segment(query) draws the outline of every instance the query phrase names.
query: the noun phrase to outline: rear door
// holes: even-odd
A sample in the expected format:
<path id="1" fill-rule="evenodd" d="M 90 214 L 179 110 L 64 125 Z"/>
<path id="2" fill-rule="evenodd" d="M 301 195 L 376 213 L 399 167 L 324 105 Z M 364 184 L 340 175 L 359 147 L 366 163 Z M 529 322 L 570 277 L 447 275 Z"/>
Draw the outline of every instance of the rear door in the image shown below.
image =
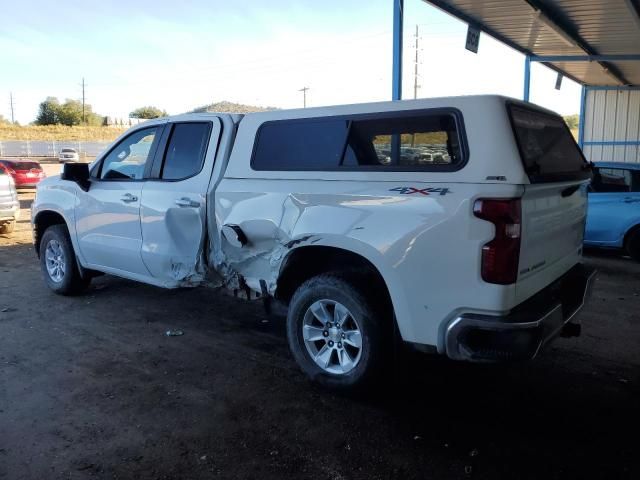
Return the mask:
<path id="1" fill-rule="evenodd" d="M 640 215 L 640 171 L 621 168 L 609 168 L 603 167 L 596 169 L 588 197 L 589 204 L 585 240 L 587 244 L 596 246 L 615 247 L 622 247 L 624 236 L 628 228 L 635 223 Z"/>
<path id="2" fill-rule="evenodd" d="M 142 238 L 142 260 L 153 277 L 165 286 L 174 286 L 187 281 L 200 281 L 203 270 L 203 250 L 206 231 L 206 195 L 213 169 L 217 147 L 222 128 L 220 119 L 213 117 L 205 120 L 171 123 L 167 126 L 160 154 L 152 169 L 151 178 L 144 186 L 142 193 L 141 216 Z"/>
<path id="3" fill-rule="evenodd" d="M 580 261 L 586 216 L 586 189 L 579 187 L 590 180 L 591 174 L 590 168 L 561 116 L 511 103 L 508 107 L 522 163 L 530 181 L 530 185 L 525 185 L 522 200 L 522 228 L 518 283 L 516 289 L 517 300 L 523 300 L 551 283 Z"/>

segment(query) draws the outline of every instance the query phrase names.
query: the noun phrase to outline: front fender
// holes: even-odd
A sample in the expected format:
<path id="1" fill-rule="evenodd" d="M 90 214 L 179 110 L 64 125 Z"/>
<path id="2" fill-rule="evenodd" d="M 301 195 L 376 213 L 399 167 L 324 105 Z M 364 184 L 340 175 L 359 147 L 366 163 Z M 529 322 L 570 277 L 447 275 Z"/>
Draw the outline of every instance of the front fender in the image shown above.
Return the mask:
<path id="1" fill-rule="evenodd" d="M 32 213 L 31 222 L 33 228 L 44 212 L 52 212 L 57 214 L 62 217 L 68 229 L 74 250 L 83 264 L 84 260 L 78 247 L 77 240 L 75 216 L 75 209 L 77 201 L 77 186 L 74 182 L 58 180 L 60 179 L 53 177 L 43 182 L 38 186 L 35 199 L 32 206 Z M 48 180 L 56 180 L 52 183 Z"/>

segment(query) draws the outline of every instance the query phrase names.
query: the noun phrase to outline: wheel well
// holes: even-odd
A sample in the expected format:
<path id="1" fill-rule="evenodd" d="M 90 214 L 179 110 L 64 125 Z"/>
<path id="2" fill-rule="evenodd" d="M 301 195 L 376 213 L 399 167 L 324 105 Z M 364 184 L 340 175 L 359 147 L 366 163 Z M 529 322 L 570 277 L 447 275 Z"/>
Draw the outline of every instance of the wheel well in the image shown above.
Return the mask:
<path id="1" fill-rule="evenodd" d="M 34 221 L 34 244 L 36 251 L 39 257 L 40 240 L 46 229 L 53 225 L 60 224 L 66 225 L 64 218 L 58 213 L 51 211 L 45 211 L 38 213 Z"/>
<path id="2" fill-rule="evenodd" d="M 623 243 L 623 246 L 625 249 L 628 248 L 628 242 L 632 235 L 639 230 L 640 230 L 640 224 L 637 224 L 632 227 L 626 232 Z"/>
<path id="3" fill-rule="evenodd" d="M 348 278 L 355 278 L 359 281 L 366 282 L 366 290 L 374 295 L 374 298 L 381 300 L 385 307 L 392 308 L 392 302 L 385 282 L 381 274 L 371 262 L 362 256 L 353 252 L 334 247 L 316 246 L 305 246 L 293 250 L 284 261 L 278 278 L 275 297 L 279 300 L 288 303 L 296 290 L 306 280 L 322 273 L 335 272 L 343 274 Z"/>

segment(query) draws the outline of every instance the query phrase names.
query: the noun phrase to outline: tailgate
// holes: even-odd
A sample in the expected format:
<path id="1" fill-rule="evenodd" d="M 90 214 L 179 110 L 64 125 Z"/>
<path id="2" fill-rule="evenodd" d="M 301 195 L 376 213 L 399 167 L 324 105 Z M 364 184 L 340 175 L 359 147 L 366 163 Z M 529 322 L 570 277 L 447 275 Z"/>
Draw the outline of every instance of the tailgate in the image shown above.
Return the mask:
<path id="1" fill-rule="evenodd" d="M 589 166 L 562 118 L 558 115 L 521 104 L 508 104 L 509 113 L 522 163 L 531 184 L 524 185 L 524 193 L 521 200 L 522 210 L 521 245 L 516 293 L 517 301 L 524 301 L 553 282 L 581 261 L 582 245 L 586 215 L 586 189 L 580 187 L 591 179 L 591 172 Z"/>
<path id="2" fill-rule="evenodd" d="M 516 287 L 516 295 L 519 302 L 525 300 L 557 279 L 581 260 L 582 246 L 586 216 L 586 190 L 580 187 L 582 182 L 553 183 L 526 185 L 524 194 L 521 200 L 522 210 L 522 221 L 521 244 L 518 279 Z"/>

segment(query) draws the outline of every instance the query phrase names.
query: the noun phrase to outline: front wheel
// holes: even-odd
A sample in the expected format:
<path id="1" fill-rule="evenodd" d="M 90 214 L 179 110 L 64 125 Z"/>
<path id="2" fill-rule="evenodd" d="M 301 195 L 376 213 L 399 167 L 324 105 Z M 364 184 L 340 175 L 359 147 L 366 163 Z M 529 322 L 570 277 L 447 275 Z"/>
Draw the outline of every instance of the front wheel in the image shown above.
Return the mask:
<path id="1" fill-rule="evenodd" d="M 77 294 L 86 289 L 90 282 L 90 278 L 83 278 L 80 274 L 76 259 L 68 232 L 64 225 L 53 225 L 44 232 L 40 245 L 40 259 L 42 272 L 46 282 L 50 289 L 56 293 L 62 295 L 70 295 Z"/>
<path id="2" fill-rule="evenodd" d="M 295 293 L 290 303 L 287 319 L 287 335 L 292 354 L 304 372 L 313 380 L 327 387 L 346 390 L 365 386 L 379 374 L 384 364 L 385 346 L 383 339 L 383 327 L 386 319 L 382 316 L 385 309 L 376 311 L 371 300 L 366 296 L 354 281 L 349 281 L 336 275 L 319 275 L 303 283 Z"/>

